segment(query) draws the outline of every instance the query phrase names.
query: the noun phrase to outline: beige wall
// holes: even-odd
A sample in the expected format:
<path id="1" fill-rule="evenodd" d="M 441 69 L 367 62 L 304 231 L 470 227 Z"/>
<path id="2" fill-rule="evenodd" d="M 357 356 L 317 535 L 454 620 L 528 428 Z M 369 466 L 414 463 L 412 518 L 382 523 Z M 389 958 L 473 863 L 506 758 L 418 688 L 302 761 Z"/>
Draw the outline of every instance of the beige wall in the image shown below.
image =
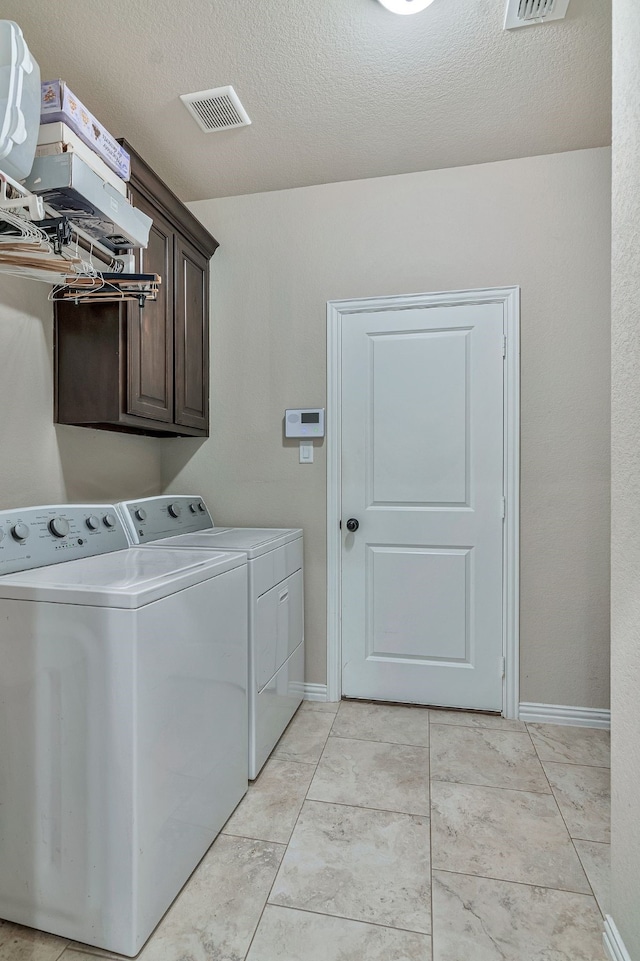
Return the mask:
<path id="1" fill-rule="evenodd" d="M 221 242 L 212 269 L 212 434 L 206 442 L 175 440 L 164 447 L 164 480 L 171 490 L 201 491 L 212 504 L 218 523 L 301 525 L 306 533 L 307 681 L 324 683 L 326 666 L 325 587 L 325 450 L 317 450 L 314 466 L 299 466 L 297 445 L 282 443 L 281 424 L 284 407 L 325 405 L 325 308 L 328 299 L 519 284 L 522 291 L 522 700 L 601 707 L 608 706 L 609 471 L 610 151 L 597 149 L 537 158 L 199 202 L 192 208 Z"/>
<path id="2" fill-rule="evenodd" d="M 640 63 L 640 7 L 637 0 L 614 0 L 613 258 L 612 383 L 612 785 L 612 914 L 632 960 L 640 959 L 640 499 Z"/>
<path id="3" fill-rule="evenodd" d="M 42 283 L 2 276 L 0 282 L 0 508 L 46 503 L 64 503 L 70 501 L 106 501 L 158 492 L 160 485 L 160 441 L 80 428 L 54 426 L 52 410 L 52 349 L 53 307 L 47 298 L 50 288 Z"/>

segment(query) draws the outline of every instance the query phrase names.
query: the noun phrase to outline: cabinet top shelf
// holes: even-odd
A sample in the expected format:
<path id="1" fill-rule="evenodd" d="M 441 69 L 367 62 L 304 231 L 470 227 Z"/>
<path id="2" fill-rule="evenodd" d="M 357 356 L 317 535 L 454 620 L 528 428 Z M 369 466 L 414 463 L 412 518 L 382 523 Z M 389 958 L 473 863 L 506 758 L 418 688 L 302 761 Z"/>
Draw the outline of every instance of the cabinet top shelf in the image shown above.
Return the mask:
<path id="1" fill-rule="evenodd" d="M 131 185 L 146 196 L 149 201 L 155 205 L 161 204 L 163 214 L 175 224 L 208 259 L 212 257 L 219 245 L 218 241 L 213 237 L 200 221 L 141 157 L 128 141 L 121 137 L 118 141 L 131 156 Z"/>

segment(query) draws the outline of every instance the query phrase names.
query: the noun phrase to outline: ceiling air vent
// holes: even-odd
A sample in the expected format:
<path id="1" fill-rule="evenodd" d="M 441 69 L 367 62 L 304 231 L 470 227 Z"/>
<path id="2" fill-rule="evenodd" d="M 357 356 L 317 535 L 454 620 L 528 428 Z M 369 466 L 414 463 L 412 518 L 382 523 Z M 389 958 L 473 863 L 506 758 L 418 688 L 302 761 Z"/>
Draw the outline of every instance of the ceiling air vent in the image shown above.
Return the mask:
<path id="1" fill-rule="evenodd" d="M 563 19 L 566 15 L 570 0 L 508 0 L 504 29 L 511 29 L 545 23 L 550 21 Z"/>
<path id="2" fill-rule="evenodd" d="M 213 132 L 251 124 L 251 121 L 232 86 L 226 86 L 179 96 L 182 102 L 204 132 Z"/>

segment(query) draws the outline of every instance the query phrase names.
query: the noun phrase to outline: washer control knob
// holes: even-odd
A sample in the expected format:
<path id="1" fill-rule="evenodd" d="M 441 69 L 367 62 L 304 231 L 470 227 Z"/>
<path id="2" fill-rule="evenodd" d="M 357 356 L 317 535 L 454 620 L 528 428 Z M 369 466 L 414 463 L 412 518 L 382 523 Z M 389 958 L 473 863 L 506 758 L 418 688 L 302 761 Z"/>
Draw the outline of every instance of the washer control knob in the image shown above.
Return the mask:
<path id="1" fill-rule="evenodd" d="M 103 518 L 103 522 L 105 526 L 109 529 L 111 529 L 115 527 L 117 523 L 116 517 L 111 513 L 107 513 Z"/>
<path id="2" fill-rule="evenodd" d="M 134 513 L 135 513 L 135 517 L 138 521 L 143 522 L 147 519 L 147 515 L 146 511 L 142 508 L 137 508 Z"/>
<path id="3" fill-rule="evenodd" d="M 12 527 L 11 532 L 15 540 L 19 541 L 23 541 L 27 539 L 30 533 L 28 526 L 22 522 L 18 522 Z"/>
<path id="4" fill-rule="evenodd" d="M 88 529 L 92 531 L 98 530 L 100 525 L 100 519 L 95 515 L 91 515 L 87 517 L 85 522 Z"/>
<path id="5" fill-rule="evenodd" d="M 198 504 L 194 502 L 189 505 L 189 509 L 191 513 L 196 514 L 198 510 Z"/>
<path id="6" fill-rule="evenodd" d="M 205 507 L 203 503 L 201 501 L 198 505 L 198 510 L 201 512 L 205 512 Z"/>
<path id="7" fill-rule="evenodd" d="M 61 516 L 57 516 L 50 521 L 48 526 L 51 534 L 58 538 L 64 538 L 69 532 L 69 523 L 67 519 Z"/>
<path id="8" fill-rule="evenodd" d="M 177 503 L 173 503 L 168 505 L 168 511 L 171 517 L 175 518 L 179 518 L 181 514 L 181 506 Z"/>

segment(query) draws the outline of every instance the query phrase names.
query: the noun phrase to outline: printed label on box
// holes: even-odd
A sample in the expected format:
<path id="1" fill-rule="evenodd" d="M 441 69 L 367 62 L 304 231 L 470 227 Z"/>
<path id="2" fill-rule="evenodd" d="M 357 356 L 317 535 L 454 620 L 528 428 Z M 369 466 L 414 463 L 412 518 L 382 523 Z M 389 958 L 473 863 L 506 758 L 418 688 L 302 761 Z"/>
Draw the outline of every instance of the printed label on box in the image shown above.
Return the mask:
<path id="1" fill-rule="evenodd" d="M 120 146 L 112 135 L 100 125 L 94 116 L 70 90 L 62 80 L 43 82 L 41 86 L 41 123 L 45 124 L 60 121 L 64 122 L 122 178 L 128 181 L 130 174 L 130 158 L 128 153 Z"/>

